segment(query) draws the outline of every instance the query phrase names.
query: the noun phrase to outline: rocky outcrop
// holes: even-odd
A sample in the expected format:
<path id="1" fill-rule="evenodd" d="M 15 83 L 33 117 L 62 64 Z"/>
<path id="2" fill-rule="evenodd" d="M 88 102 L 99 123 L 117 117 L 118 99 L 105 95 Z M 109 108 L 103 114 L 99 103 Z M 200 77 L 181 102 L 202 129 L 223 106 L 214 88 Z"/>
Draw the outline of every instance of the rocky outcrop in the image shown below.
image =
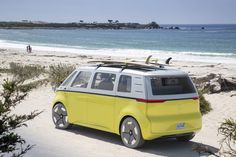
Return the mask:
<path id="1" fill-rule="evenodd" d="M 236 90 L 236 78 L 232 77 L 225 78 L 218 74 L 216 74 L 212 73 L 208 75 L 203 77 L 194 77 L 192 78 L 198 89 L 206 91 L 209 93 L 218 93 L 223 91 L 227 91 Z"/>
<path id="2" fill-rule="evenodd" d="M 156 22 L 152 22 L 149 24 L 147 24 L 145 28 L 148 29 L 159 29 L 160 27 Z"/>

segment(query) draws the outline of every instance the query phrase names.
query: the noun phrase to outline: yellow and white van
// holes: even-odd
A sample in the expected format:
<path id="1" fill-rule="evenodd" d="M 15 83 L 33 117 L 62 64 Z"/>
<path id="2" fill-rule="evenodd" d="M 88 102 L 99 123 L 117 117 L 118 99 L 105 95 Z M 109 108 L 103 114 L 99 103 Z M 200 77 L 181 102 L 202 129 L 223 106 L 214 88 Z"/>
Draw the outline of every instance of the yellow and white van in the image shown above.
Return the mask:
<path id="1" fill-rule="evenodd" d="M 80 67 L 70 74 L 57 90 L 55 98 L 53 102 L 52 118 L 56 128 L 65 129 L 71 124 L 76 124 L 92 128 L 119 134 L 125 146 L 132 148 L 136 148 L 141 146 L 145 140 L 150 140 L 162 137 L 176 137 L 177 140 L 188 141 L 192 139 L 196 132 L 200 130 L 202 125 L 198 94 L 193 83 L 187 74 L 179 70 L 176 70 L 168 67 L 133 63 L 116 62 L 108 61 L 103 61 L 102 64 Z"/>

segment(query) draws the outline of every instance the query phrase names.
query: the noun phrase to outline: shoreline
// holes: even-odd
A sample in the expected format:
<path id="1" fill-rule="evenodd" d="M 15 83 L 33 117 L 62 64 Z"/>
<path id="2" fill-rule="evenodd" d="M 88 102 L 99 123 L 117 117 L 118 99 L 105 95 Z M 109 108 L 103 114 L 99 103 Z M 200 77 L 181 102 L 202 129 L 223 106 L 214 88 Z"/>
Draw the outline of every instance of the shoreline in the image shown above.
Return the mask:
<path id="1" fill-rule="evenodd" d="M 174 61 L 183 62 L 193 62 L 197 63 L 199 62 L 203 63 L 222 64 L 236 64 L 236 57 L 230 57 L 233 55 L 229 54 L 213 53 L 207 52 L 209 53 L 195 52 L 183 52 L 163 51 L 159 50 L 125 49 L 121 49 L 115 48 L 107 49 L 109 48 L 95 49 L 88 49 L 80 47 L 66 46 L 61 45 L 61 46 L 52 45 L 52 46 L 40 44 L 33 44 L 35 43 L 31 44 L 31 45 L 33 49 L 33 53 L 31 54 L 41 54 L 43 53 L 53 55 L 61 55 L 61 54 L 70 56 L 73 55 L 77 55 L 100 56 L 104 56 L 104 57 L 108 56 L 118 58 L 124 58 L 122 59 L 129 58 L 142 59 L 148 57 L 146 56 L 152 55 L 153 59 L 157 59 L 161 61 L 163 63 L 167 58 L 172 57 Z M 10 52 L 14 51 L 14 50 L 23 54 L 27 53 L 26 52 L 26 46 L 29 44 L 22 42 L 23 43 L 19 43 L 9 42 L 4 40 L 0 40 L 0 50 L 9 50 Z"/>

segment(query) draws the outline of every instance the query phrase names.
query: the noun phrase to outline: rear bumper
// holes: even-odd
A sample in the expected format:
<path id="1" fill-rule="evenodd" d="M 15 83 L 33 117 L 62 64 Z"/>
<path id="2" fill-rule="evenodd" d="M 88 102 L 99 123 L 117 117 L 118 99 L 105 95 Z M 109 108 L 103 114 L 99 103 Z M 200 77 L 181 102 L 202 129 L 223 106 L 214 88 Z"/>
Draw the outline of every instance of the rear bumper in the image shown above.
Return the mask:
<path id="1" fill-rule="evenodd" d="M 166 137 L 175 137 L 180 136 L 184 134 L 187 134 L 194 133 L 198 132 L 201 128 L 197 128 L 189 130 L 173 131 L 156 133 L 152 133 L 146 134 L 143 138 L 146 140 L 152 140 L 157 138 Z"/>
<path id="2" fill-rule="evenodd" d="M 148 122 L 148 128 L 143 129 L 142 133 L 145 140 L 150 140 L 161 137 L 166 136 L 176 136 L 184 134 L 192 133 L 196 133 L 197 132 L 201 129 L 202 125 L 202 121 L 201 114 L 199 113 L 194 114 L 196 115 L 191 115 L 190 117 L 186 116 L 186 115 L 182 117 L 183 116 L 178 116 L 174 118 L 172 116 L 172 119 L 166 118 L 160 118 L 156 117 L 155 119 L 149 119 Z M 178 126 L 177 125 L 180 123 L 184 123 L 184 127 L 180 129 L 176 127 Z"/>

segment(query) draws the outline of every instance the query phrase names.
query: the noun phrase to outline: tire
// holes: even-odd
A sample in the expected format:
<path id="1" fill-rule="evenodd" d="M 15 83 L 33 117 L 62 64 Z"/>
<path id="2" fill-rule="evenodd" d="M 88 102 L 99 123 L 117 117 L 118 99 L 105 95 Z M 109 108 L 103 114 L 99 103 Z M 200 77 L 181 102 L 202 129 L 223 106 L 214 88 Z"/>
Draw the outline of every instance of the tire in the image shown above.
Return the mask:
<path id="1" fill-rule="evenodd" d="M 180 136 L 176 137 L 177 141 L 187 142 L 194 138 L 195 134 L 193 132 L 192 134 L 184 135 L 185 136 Z"/>
<path id="2" fill-rule="evenodd" d="M 56 128 L 61 129 L 67 129 L 70 125 L 69 121 L 68 123 L 68 118 L 67 111 L 65 107 L 62 103 L 59 103 L 55 105 L 52 110 L 52 119 Z"/>
<path id="3" fill-rule="evenodd" d="M 127 147 L 132 148 L 136 148 L 141 147 L 144 143 L 144 139 L 143 139 L 140 127 L 138 123 L 134 118 L 130 117 L 129 117 L 125 119 L 124 119 L 121 125 L 120 129 L 120 133 L 123 144 Z"/>

